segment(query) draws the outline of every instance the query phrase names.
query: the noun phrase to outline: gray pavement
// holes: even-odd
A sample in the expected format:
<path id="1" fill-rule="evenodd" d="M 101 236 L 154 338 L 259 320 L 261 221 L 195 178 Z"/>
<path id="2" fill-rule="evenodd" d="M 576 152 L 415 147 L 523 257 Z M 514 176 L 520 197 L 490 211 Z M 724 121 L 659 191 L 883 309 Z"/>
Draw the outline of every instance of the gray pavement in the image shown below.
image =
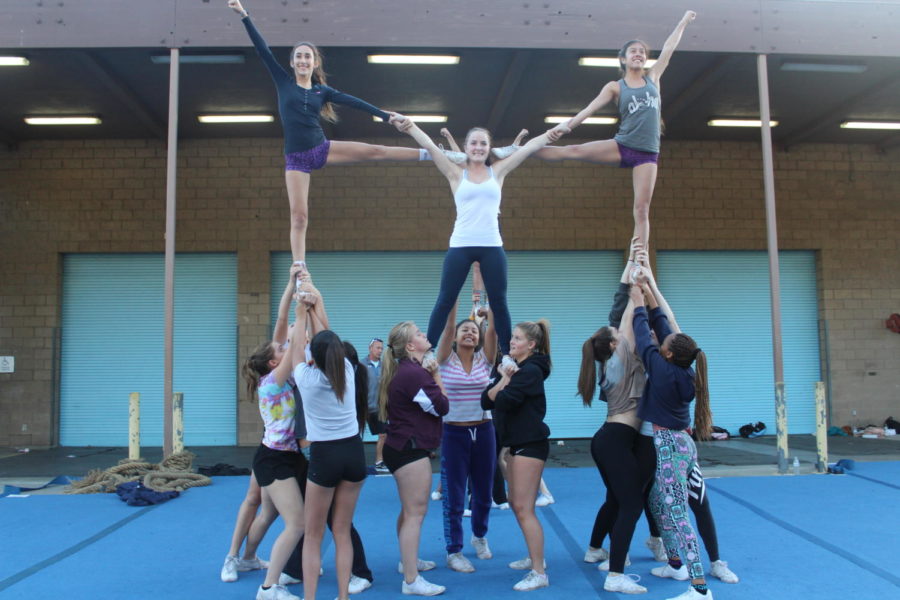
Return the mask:
<path id="1" fill-rule="evenodd" d="M 60 447 L 20 453 L 14 449 L 0 448 L 0 486 L 39 487 L 58 476 L 80 477 L 93 469 L 107 469 L 127 457 L 127 447 Z M 701 465 L 707 477 L 776 475 L 775 436 L 764 436 L 756 439 L 735 439 L 702 443 L 698 444 Z M 860 461 L 887 461 L 900 460 L 900 436 L 878 439 L 829 437 L 829 462 L 844 458 Z M 195 454 L 194 467 L 207 466 L 224 463 L 240 467 L 250 467 L 256 447 L 225 446 L 221 447 L 194 447 L 188 449 Z M 593 467 L 589 439 L 552 441 L 548 467 Z M 798 457 L 802 473 L 813 473 L 816 459 L 815 438 L 810 435 L 791 435 L 789 439 L 790 458 Z M 141 457 L 150 462 L 159 462 L 162 458 L 161 448 L 145 448 Z M 374 444 L 368 443 L 366 447 L 368 462 L 373 463 Z M 58 493 L 63 486 L 51 486 L 42 493 Z M 439 459 L 434 459 L 433 466 L 436 473 L 439 468 Z"/>

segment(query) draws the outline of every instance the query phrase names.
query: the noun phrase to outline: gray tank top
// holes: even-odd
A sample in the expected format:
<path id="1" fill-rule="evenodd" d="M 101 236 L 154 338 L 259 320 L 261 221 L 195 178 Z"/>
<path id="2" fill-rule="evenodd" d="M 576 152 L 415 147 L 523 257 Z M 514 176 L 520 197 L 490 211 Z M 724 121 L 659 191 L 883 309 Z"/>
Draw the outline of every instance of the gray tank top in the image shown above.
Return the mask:
<path id="1" fill-rule="evenodd" d="M 634 353 L 635 348 L 626 338 L 622 337 L 612 357 L 607 361 L 605 377 L 601 385 L 607 400 L 607 416 L 609 417 L 635 409 L 642 394 L 646 382 L 646 378 L 642 362 Z"/>
<path id="2" fill-rule="evenodd" d="M 645 85 L 639 88 L 629 88 L 623 79 L 619 80 L 619 96 L 618 105 L 620 120 L 619 129 L 614 139 L 620 144 L 632 149 L 647 152 L 658 153 L 660 146 L 660 99 L 657 87 L 645 76 Z"/>

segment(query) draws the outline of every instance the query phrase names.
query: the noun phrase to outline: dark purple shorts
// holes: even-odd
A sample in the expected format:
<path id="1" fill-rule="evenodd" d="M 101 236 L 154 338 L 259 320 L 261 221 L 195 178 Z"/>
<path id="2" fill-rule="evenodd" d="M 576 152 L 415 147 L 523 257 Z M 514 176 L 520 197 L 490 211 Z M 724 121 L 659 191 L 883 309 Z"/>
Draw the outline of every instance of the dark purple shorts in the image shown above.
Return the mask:
<path id="1" fill-rule="evenodd" d="M 619 168 L 633 168 L 642 164 L 651 163 L 658 164 L 658 153 L 647 152 L 633 149 L 625 146 L 617 142 L 621 158 Z"/>
<path id="2" fill-rule="evenodd" d="M 325 165 L 329 152 L 331 142 L 326 139 L 323 143 L 308 150 L 300 152 L 291 153 L 285 155 L 286 167 L 286 171 L 301 171 L 305 173 L 320 169 Z"/>

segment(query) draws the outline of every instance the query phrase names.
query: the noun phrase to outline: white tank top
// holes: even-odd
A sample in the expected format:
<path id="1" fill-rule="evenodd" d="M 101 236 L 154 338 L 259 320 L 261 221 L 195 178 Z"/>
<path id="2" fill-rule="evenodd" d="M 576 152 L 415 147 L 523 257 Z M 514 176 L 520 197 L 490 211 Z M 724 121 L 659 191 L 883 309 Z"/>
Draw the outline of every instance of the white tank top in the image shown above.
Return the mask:
<path id="1" fill-rule="evenodd" d="M 502 246 L 502 239 L 500 235 L 498 217 L 501 198 L 501 187 L 494 176 L 492 168 L 489 167 L 491 178 L 481 183 L 474 183 L 469 180 L 467 170 L 463 172 L 463 177 L 455 193 L 454 197 L 457 213 L 454 229 L 449 242 L 449 247 L 489 247 Z"/>

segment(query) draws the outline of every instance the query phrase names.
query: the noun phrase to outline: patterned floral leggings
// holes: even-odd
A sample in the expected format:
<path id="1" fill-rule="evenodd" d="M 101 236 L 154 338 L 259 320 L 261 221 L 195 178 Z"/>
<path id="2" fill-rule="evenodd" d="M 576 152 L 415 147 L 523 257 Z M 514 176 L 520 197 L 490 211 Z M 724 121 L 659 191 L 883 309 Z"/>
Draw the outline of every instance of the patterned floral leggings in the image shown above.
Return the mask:
<path id="1" fill-rule="evenodd" d="M 700 557 L 698 539 L 690 518 L 688 506 L 688 478 L 697 463 L 697 451 L 694 442 L 686 432 L 666 429 L 661 429 L 654 432 L 654 443 L 657 454 L 657 466 L 654 485 L 650 497 L 650 503 L 653 514 L 662 531 L 663 540 L 669 557 L 678 556 L 687 567 L 691 579 L 699 579 L 705 577 Z"/>

